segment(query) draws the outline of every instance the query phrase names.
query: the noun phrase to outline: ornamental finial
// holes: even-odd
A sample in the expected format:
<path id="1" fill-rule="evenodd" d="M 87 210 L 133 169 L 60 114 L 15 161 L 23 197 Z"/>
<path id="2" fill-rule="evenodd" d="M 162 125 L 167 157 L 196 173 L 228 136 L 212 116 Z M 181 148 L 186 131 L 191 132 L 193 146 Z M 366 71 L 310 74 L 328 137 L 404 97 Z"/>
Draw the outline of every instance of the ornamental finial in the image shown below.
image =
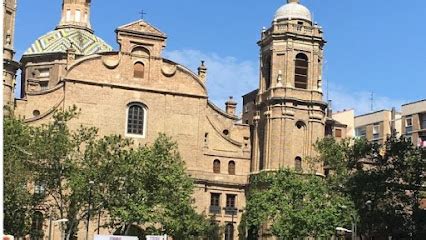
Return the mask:
<path id="1" fill-rule="evenodd" d="M 287 0 L 288 3 L 298 3 L 301 1 L 297 0 Z"/>

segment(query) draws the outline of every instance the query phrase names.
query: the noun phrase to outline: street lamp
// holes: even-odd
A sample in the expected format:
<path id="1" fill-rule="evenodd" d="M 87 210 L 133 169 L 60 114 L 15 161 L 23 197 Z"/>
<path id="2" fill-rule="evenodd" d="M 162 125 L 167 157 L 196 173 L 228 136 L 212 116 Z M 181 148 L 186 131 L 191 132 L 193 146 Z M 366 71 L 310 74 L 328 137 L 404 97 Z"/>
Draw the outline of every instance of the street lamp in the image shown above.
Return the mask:
<path id="1" fill-rule="evenodd" d="M 373 204 L 372 200 L 367 200 L 365 203 L 365 204 L 367 207 L 370 217 L 370 221 L 372 221 L 371 219 L 371 215 L 372 205 Z M 372 225 L 373 223 L 371 222 L 369 228 L 369 235 L 370 239 L 373 239 L 372 234 Z"/>
<path id="2" fill-rule="evenodd" d="M 92 186 L 94 185 L 94 181 L 89 181 L 89 185 L 88 202 L 88 210 L 87 217 L 86 234 L 86 238 L 84 239 L 88 240 L 89 231 L 90 217 L 91 208 L 92 200 Z"/>
<path id="3" fill-rule="evenodd" d="M 341 234 L 346 235 L 346 233 L 352 233 L 354 232 L 350 230 L 342 227 L 336 227 L 336 234 L 339 240 L 341 238 L 338 236 L 342 235 L 338 233 L 343 233 Z"/>

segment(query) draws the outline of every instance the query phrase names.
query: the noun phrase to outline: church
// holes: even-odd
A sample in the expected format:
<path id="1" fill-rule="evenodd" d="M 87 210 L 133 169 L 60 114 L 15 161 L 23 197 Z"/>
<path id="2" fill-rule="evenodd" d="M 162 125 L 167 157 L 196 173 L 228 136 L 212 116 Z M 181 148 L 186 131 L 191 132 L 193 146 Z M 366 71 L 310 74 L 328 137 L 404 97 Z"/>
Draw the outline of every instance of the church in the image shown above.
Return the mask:
<path id="1" fill-rule="evenodd" d="M 4 34 L 4 104 L 27 123 L 37 125 L 49 121 L 56 110 L 65 109 L 74 105 L 81 109 L 81 115 L 71 123 L 73 128 L 81 125 L 98 127 L 101 135 L 119 134 L 142 144 L 153 142 L 159 133 L 165 133 L 177 141 L 180 153 L 186 164 L 188 174 L 195 180 L 194 205 L 199 212 L 211 216 L 215 215 L 217 221 L 225 230 L 224 239 L 237 239 L 239 222 L 245 205 L 245 192 L 249 185 L 249 176 L 264 171 L 272 171 L 286 166 L 302 172 L 307 168 L 305 159 L 316 155 L 312 144 L 327 134 L 326 129 L 334 127 L 327 114 L 327 103 L 323 101 L 322 79 L 323 50 L 325 43 L 322 28 L 313 22 L 311 12 L 297 0 L 290 0 L 276 11 L 269 28 L 263 29 L 258 43 L 260 54 L 259 85 L 258 89 L 243 96 L 242 117 L 237 116 L 237 103 L 231 98 L 225 103 L 223 109 L 210 101 L 206 87 L 208 64 L 201 61 L 197 73 L 184 66 L 163 57 L 161 52 L 166 48 L 167 35 L 150 23 L 140 20 L 118 27 L 115 31 L 119 49 L 114 49 L 95 34 L 90 22 L 91 0 L 63 0 L 61 18 L 56 28 L 35 40 L 18 62 L 13 59 L 13 34 L 15 26 L 16 0 L 6 0 Z M 21 95 L 19 99 L 14 99 L 15 74 L 21 68 Z M 324 174 L 322 166 L 318 166 L 318 174 Z M 91 235 L 96 231 L 92 223 Z"/>

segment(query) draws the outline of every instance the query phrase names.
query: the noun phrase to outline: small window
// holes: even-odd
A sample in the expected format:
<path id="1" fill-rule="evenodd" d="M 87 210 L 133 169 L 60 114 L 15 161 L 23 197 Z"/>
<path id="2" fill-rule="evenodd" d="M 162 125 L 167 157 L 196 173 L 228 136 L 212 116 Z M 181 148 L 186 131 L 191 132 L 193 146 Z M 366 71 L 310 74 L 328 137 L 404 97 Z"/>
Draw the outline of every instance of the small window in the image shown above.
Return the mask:
<path id="1" fill-rule="evenodd" d="M 228 174 L 231 175 L 235 175 L 235 171 L 236 165 L 234 161 L 230 161 L 228 164 Z"/>
<path id="2" fill-rule="evenodd" d="M 211 193 L 211 198 L 210 209 L 210 213 L 217 214 L 221 213 L 220 212 L 220 193 Z"/>
<path id="3" fill-rule="evenodd" d="M 71 19 L 71 11 L 69 8 L 66 12 L 66 21 L 70 21 Z"/>
<path id="4" fill-rule="evenodd" d="M 301 53 L 300 53 L 296 55 L 295 64 L 295 88 L 303 89 L 307 89 L 308 83 L 308 58 L 305 54 Z"/>
<path id="5" fill-rule="evenodd" d="M 342 137 L 342 129 L 335 129 L 335 137 L 340 138 Z"/>
<path id="6" fill-rule="evenodd" d="M 208 133 L 205 133 L 204 138 L 204 146 L 207 147 L 208 147 L 208 143 L 209 135 Z"/>
<path id="7" fill-rule="evenodd" d="M 301 129 L 305 127 L 306 126 L 304 122 L 303 121 L 299 121 L 296 123 L 296 127 L 299 129 Z"/>
<path id="8" fill-rule="evenodd" d="M 364 127 L 358 127 L 360 128 L 356 128 L 355 131 L 357 137 L 366 137 L 366 128 Z"/>
<path id="9" fill-rule="evenodd" d="M 76 22 L 80 22 L 81 20 L 81 11 L 80 10 L 76 10 L 75 15 L 75 20 Z"/>
<path id="10" fill-rule="evenodd" d="M 296 157 L 295 160 L 295 170 L 299 172 L 303 171 L 302 170 L 302 158 L 300 157 Z"/>
<path id="11" fill-rule="evenodd" d="M 142 62 L 138 62 L 134 64 L 134 78 L 144 78 L 145 66 Z"/>
<path id="12" fill-rule="evenodd" d="M 142 105 L 138 104 L 131 104 L 128 109 L 127 124 L 127 134 L 138 135 L 144 135 L 145 119 L 145 109 Z"/>
<path id="13" fill-rule="evenodd" d="M 410 117 L 407 117 L 406 120 L 406 127 L 410 127 L 414 124 L 413 123 L 411 115 Z"/>
<path id="14" fill-rule="evenodd" d="M 34 110 L 33 112 L 33 116 L 36 117 L 40 116 L 40 114 L 41 114 L 39 110 Z"/>
<path id="15" fill-rule="evenodd" d="M 221 166 L 219 165 L 221 165 L 220 161 L 216 159 L 215 161 L 214 159 L 213 166 L 213 172 L 216 173 L 220 173 L 221 169 L 220 170 Z"/>
<path id="16" fill-rule="evenodd" d="M 408 116 L 407 118 L 406 116 L 405 123 L 405 133 L 411 133 L 413 130 L 413 120 L 412 116 Z"/>
<path id="17" fill-rule="evenodd" d="M 41 81 L 43 82 L 39 82 L 40 86 L 40 90 L 43 91 L 48 90 L 48 81 Z"/>
<path id="18" fill-rule="evenodd" d="M 38 69 L 39 73 L 39 78 L 43 78 L 43 79 L 51 77 L 50 76 L 50 70 L 49 68 L 46 68 L 42 69 Z"/>
<path id="19" fill-rule="evenodd" d="M 373 139 L 377 139 L 380 138 L 380 126 L 379 124 L 375 124 L 373 127 Z"/>
<path id="20" fill-rule="evenodd" d="M 236 195 L 232 194 L 227 194 L 226 197 L 226 203 L 225 214 L 230 215 L 236 215 Z"/>
<path id="21" fill-rule="evenodd" d="M 265 81 L 265 90 L 269 89 L 271 86 L 271 57 L 269 56 L 267 56 L 264 65 L 263 70 L 263 74 Z"/>

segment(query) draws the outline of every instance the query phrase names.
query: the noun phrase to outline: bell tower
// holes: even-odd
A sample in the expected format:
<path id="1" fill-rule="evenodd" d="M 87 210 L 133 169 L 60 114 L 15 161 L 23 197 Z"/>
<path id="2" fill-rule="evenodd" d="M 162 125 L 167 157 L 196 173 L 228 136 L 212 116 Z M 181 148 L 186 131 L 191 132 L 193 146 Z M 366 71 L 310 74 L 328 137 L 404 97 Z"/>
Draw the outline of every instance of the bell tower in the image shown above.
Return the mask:
<path id="1" fill-rule="evenodd" d="M 90 19 L 90 12 L 91 0 L 63 0 L 62 7 L 62 13 L 60 22 L 56 29 L 73 27 L 74 28 L 81 28 L 93 32 L 91 28 Z"/>
<path id="2" fill-rule="evenodd" d="M 4 0 L 3 29 L 3 60 L 4 58 L 3 64 L 4 68 L 3 73 L 3 95 L 4 99 L 3 102 L 3 106 L 8 110 L 13 110 L 14 104 L 14 90 L 16 77 L 16 73 L 19 68 L 19 63 L 14 60 L 14 33 L 15 27 L 16 5 L 16 0 Z M 4 112 L 8 115 L 8 111 Z"/>
<path id="3" fill-rule="evenodd" d="M 324 40 L 321 27 L 313 23 L 310 11 L 297 0 L 288 0 L 286 4 L 277 10 L 270 29 L 262 29 L 261 38 L 258 44 L 260 48 L 260 74 L 259 89 L 256 99 L 256 113 L 254 119 L 254 146 L 253 159 L 251 168 L 254 173 L 263 170 L 276 170 L 283 167 L 294 168 L 299 171 L 307 171 L 306 160 L 315 155 L 313 144 L 319 139 L 324 138 L 326 104 L 323 100 L 322 85 L 322 69 Z"/>

